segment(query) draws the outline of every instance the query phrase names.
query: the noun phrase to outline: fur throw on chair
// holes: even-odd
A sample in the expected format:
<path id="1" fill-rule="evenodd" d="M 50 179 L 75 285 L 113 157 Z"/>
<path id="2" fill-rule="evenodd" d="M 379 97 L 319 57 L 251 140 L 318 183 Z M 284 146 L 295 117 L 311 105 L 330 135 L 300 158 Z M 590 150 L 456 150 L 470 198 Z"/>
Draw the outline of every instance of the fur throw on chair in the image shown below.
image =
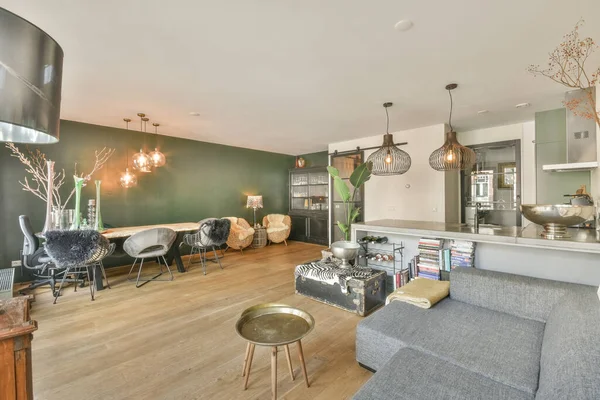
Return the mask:
<path id="1" fill-rule="evenodd" d="M 215 246 L 223 245 L 228 239 L 231 227 L 231 220 L 224 218 L 220 219 L 211 219 L 201 224 L 200 230 L 202 231 Z"/>
<path id="2" fill-rule="evenodd" d="M 44 234 L 46 239 L 45 248 L 47 253 L 56 265 L 63 268 L 85 265 L 89 263 L 101 260 L 108 252 L 110 245 L 109 241 L 105 237 L 95 230 L 57 230 L 53 231 L 48 231 Z"/>

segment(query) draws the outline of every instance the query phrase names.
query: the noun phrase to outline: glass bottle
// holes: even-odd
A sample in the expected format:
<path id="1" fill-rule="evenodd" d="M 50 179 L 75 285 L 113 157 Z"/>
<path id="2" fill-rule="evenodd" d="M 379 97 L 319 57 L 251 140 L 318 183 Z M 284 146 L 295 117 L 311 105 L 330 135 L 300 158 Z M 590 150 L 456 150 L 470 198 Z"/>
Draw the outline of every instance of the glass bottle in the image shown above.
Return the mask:
<path id="1" fill-rule="evenodd" d="M 84 178 L 79 177 L 74 175 L 75 191 L 75 212 L 74 219 L 73 223 L 71 227 L 72 230 L 76 230 L 80 229 L 81 225 L 81 191 L 83 186 Z"/>
<path id="2" fill-rule="evenodd" d="M 96 190 L 96 209 L 94 225 L 94 229 L 98 231 L 104 231 L 104 227 L 101 215 L 101 204 L 100 200 L 101 186 L 101 180 L 95 180 Z"/>

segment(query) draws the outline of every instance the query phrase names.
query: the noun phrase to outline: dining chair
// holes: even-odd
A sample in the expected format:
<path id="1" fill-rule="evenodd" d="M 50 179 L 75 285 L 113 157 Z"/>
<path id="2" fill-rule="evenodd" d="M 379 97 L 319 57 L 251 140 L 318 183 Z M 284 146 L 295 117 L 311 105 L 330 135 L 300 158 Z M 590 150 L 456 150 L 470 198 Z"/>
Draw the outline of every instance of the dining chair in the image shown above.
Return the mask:
<path id="1" fill-rule="evenodd" d="M 192 259 L 195 253 L 199 254 L 203 269 L 204 275 L 206 275 L 207 251 L 212 250 L 214 254 L 213 261 L 218 263 L 220 268 L 223 269 L 220 259 L 215 249 L 221 246 L 227 242 L 230 233 L 231 225 L 231 221 L 226 218 L 219 219 L 215 218 L 208 218 L 199 222 L 200 229 L 196 233 L 184 235 L 182 243 L 188 244 L 191 248 L 190 256 L 188 262 L 188 267 L 193 263 Z"/>
<path id="2" fill-rule="evenodd" d="M 136 233 L 128 238 L 123 244 L 123 249 L 127 254 L 135 259 L 127 278 L 128 281 L 134 281 L 130 277 L 139 258 L 140 259 L 139 268 L 136 281 L 136 289 L 151 281 L 173 281 L 173 275 L 165 258 L 165 256 L 170 249 L 176 239 L 177 234 L 173 229 L 162 227 L 149 229 Z M 152 277 L 141 279 L 141 274 L 143 267 L 143 263 L 146 258 L 156 258 L 160 268 L 160 272 Z M 163 273 L 163 267 L 160 261 L 162 259 L 170 276 L 168 279 L 158 279 Z"/>
<path id="3" fill-rule="evenodd" d="M 100 267 L 103 276 L 106 280 L 106 274 L 103 267 L 102 260 L 114 250 L 114 246 L 101 234 L 95 230 L 54 230 L 45 232 L 45 249 L 55 265 L 65 269 L 59 288 L 54 292 L 54 305 L 60 294 L 65 281 L 69 275 L 73 275 L 77 277 L 75 280 L 75 291 L 78 282 L 83 280 L 79 279 L 81 274 L 86 274 L 90 290 L 91 300 L 95 300 L 95 284 L 96 278 L 95 274 L 96 266 Z M 108 287 L 110 287 L 107 280 Z"/>
<path id="4" fill-rule="evenodd" d="M 21 253 L 21 264 L 24 269 L 33 275 L 34 279 L 32 283 L 26 288 L 19 290 L 20 295 L 26 291 L 35 289 L 41 286 L 49 285 L 54 296 L 56 289 L 56 284 L 66 269 L 57 267 L 47 253 L 44 246 L 40 245 L 40 239 L 36 236 L 29 217 L 22 214 L 19 218 L 19 224 L 24 237 L 23 247 Z M 67 281 L 74 281 L 71 278 Z"/>

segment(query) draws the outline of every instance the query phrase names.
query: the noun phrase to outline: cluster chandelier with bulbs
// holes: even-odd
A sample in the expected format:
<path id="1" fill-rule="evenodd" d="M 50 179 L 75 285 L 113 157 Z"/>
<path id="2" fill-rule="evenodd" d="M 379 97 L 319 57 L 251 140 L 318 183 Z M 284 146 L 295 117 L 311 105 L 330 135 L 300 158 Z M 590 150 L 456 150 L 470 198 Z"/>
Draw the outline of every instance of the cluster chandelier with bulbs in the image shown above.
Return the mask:
<path id="1" fill-rule="evenodd" d="M 132 165 L 134 170 L 139 172 L 146 173 L 151 172 L 153 168 L 158 168 L 164 166 L 166 163 L 166 157 L 156 146 L 153 151 L 148 154 L 140 147 L 140 151 L 132 156 Z M 129 158 L 127 155 L 127 163 L 125 172 L 121 174 L 120 181 L 121 186 L 125 188 L 129 188 L 137 185 L 137 178 L 135 174 L 129 171 Z M 138 117 L 140 117 L 140 132 L 146 133 L 146 125 L 149 120 L 144 113 L 137 113 Z M 158 131 L 159 123 L 153 123 L 155 130 L 155 135 L 158 135 Z M 130 118 L 125 118 L 123 119 L 126 123 L 126 128 L 129 129 Z"/>

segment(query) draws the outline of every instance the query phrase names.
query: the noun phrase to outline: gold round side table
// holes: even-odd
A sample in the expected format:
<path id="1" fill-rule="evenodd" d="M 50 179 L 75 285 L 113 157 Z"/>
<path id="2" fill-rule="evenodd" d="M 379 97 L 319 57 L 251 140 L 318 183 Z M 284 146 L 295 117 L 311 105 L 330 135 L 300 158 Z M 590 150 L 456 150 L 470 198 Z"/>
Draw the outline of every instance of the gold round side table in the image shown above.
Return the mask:
<path id="1" fill-rule="evenodd" d="M 244 311 L 236 324 L 236 330 L 239 336 L 248 341 L 246 351 L 242 376 L 245 376 L 244 383 L 244 390 L 247 390 L 255 345 L 271 347 L 271 378 L 272 400 L 277 399 L 277 350 L 278 346 L 284 346 L 291 379 L 295 379 L 290 355 L 289 344 L 297 343 L 299 358 L 306 386 L 310 387 L 307 375 L 301 341 L 314 327 L 314 318 L 305 311 L 286 305 L 270 303 L 254 306 Z"/>

